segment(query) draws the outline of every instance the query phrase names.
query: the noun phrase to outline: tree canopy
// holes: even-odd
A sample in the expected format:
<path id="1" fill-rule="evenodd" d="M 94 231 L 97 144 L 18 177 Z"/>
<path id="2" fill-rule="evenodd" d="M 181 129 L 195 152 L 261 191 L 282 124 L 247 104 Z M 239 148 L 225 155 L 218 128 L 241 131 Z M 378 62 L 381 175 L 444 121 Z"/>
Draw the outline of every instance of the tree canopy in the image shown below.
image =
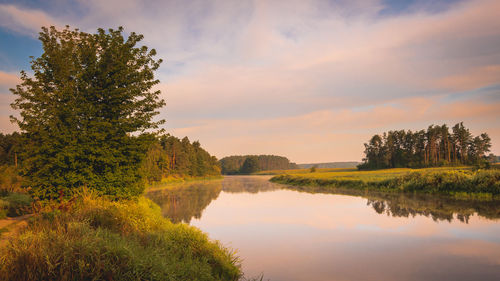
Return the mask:
<path id="1" fill-rule="evenodd" d="M 69 196 L 77 188 L 86 186 L 104 194 L 120 197 L 140 195 L 144 187 L 139 167 L 153 138 L 152 131 L 165 121 L 153 119 L 164 104 L 159 92 L 152 87 L 160 82 L 153 76 L 162 60 L 155 60 L 156 51 L 145 46 L 136 46 L 144 37 L 133 32 L 125 40 L 122 28 L 105 30 L 100 28 L 95 35 L 67 27 L 61 31 L 53 27 L 43 28 L 39 37 L 43 47 L 43 55 L 31 59 L 32 77 L 22 70 L 21 75 L 22 83 L 10 91 L 18 97 L 11 106 L 20 112 L 20 118 L 11 117 L 19 126 L 23 135 L 22 170 L 25 185 L 31 187 L 34 195 L 43 198 L 51 198 L 62 195 Z"/>
<path id="2" fill-rule="evenodd" d="M 258 165 L 258 170 L 278 170 L 293 169 L 297 169 L 298 167 L 295 163 L 291 163 L 286 157 L 271 155 L 246 155 L 242 156 L 236 155 L 222 158 L 220 161 L 222 172 L 224 174 L 238 174 L 242 173 L 245 174 L 249 172 L 242 171 L 243 165 L 247 158 L 253 157 L 257 159 Z"/>
<path id="3" fill-rule="evenodd" d="M 402 167 L 420 167 L 441 166 L 461 164 L 463 165 L 478 164 L 486 160 L 486 153 L 490 151 L 491 144 L 491 140 L 487 133 L 483 133 L 478 136 L 474 137 L 466 127 L 461 122 L 452 127 L 451 133 L 446 123 L 441 126 L 430 125 L 427 129 L 414 132 L 408 130 L 390 131 L 381 135 L 374 135 L 365 145 L 365 154 L 364 163 L 358 166 L 361 169 L 393 168 Z"/>
<path id="4" fill-rule="evenodd" d="M 217 158 L 210 155 L 207 151 L 203 149 L 198 141 L 190 142 L 186 136 L 181 140 L 178 138 L 167 134 L 158 137 L 156 141 L 151 145 L 143 164 L 143 169 L 147 178 L 150 183 L 162 181 L 160 179 L 170 176 L 189 176 L 193 177 L 216 176 L 221 175 L 221 170 Z"/>

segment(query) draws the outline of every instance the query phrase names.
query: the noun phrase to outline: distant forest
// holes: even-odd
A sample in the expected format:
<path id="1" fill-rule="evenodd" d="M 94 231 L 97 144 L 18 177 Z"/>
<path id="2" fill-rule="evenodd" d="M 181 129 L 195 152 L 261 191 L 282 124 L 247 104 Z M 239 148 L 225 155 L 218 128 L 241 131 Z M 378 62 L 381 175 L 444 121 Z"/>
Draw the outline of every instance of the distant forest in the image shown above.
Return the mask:
<path id="1" fill-rule="evenodd" d="M 364 163 L 357 167 L 361 169 L 376 169 L 385 168 L 408 167 L 415 168 L 422 167 L 456 165 L 469 165 L 493 162 L 494 155 L 486 156 L 486 153 L 490 151 L 491 144 L 491 140 L 486 132 L 474 137 L 466 127 L 461 122 L 451 128 L 451 132 L 447 125 L 431 125 L 427 129 L 414 132 L 402 130 L 390 131 L 381 135 L 374 135 L 369 142 L 364 144 L 365 148 L 365 154 Z M 492 157 L 491 161 L 488 157 Z"/>
<path id="2" fill-rule="evenodd" d="M 150 147 L 144 160 L 142 166 L 142 173 L 146 180 L 150 183 L 161 181 L 162 178 L 171 176 L 184 177 L 193 177 L 216 176 L 222 174 L 218 160 L 203 149 L 198 141 L 191 142 L 186 136 L 182 139 L 167 134 L 158 137 Z M 22 154 L 23 146 L 22 134 L 15 132 L 11 134 L 4 134 L 0 133 L 0 171 L 3 171 L 0 177 L 0 185 L 11 184 L 11 178 L 17 176 L 17 172 L 22 172 L 23 164 Z M 5 173 L 9 170 L 9 174 Z"/>
<path id="3" fill-rule="evenodd" d="M 248 174 L 253 173 L 259 171 L 271 170 L 275 170 L 298 169 L 297 164 L 290 162 L 288 158 L 280 156 L 270 155 L 245 155 L 243 156 L 230 156 L 220 159 L 222 174 Z"/>

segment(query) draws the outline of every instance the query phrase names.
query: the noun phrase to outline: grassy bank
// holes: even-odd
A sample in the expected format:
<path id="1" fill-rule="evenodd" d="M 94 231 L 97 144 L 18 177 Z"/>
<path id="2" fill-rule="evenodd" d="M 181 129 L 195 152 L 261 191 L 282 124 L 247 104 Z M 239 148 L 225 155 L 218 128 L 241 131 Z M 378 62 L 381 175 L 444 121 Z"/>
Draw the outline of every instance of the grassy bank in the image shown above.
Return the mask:
<path id="1" fill-rule="evenodd" d="M 183 224 L 175 224 L 162 217 L 160 208 L 151 201 L 143 197 L 135 201 L 114 202 L 101 198 L 95 198 L 91 196 L 85 196 L 70 204 L 63 204 L 55 208 L 49 208 L 31 219 L 28 226 L 5 246 L 0 249 L 0 280 L 236 280 L 242 276 L 238 260 L 232 252 L 216 242 L 210 241 L 206 235 L 196 228 Z"/>
<path id="2" fill-rule="evenodd" d="M 327 172 L 286 174 L 278 175 L 272 178 L 271 181 L 284 184 L 303 186 L 338 187 L 346 188 L 369 189 L 389 191 L 416 192 L 449 194 L 466 198 L 468 197 L 479 198 L 495 198 L 500 197 L 500 170 L 482 170 L 474 171 L 464 168 L 429 168 L 416 170 L 408 169 L 391 169 L 371 171 L 344 171 L 340 170 Z"/>
<path id="3" fill-rule="evenodd" d="M 301 169 L 279 170 L 272 170 L 260 171 L 253 174 L 255 175 L 271 175 L 292 174 L 306 174 L 310 173 L 311 169 L 307 168 L 308 169 Z M 357 168 L 317 168 L 316 171 L 318 173 L 339 172 L 350 172 L 357 171 Z"/>
<path id="4" fill-rule="evenodd" d="M 153 188 L 162 187 L 166 185 L 183 183 L 195 181 L 200 181 L 213 180 L 222 179 L 223 177 L 222 175 L 212 176 L 195 177 L 189 176 L 175 175 L 171 175 L 167 177 L 163 177 L 161 181 L 155 182 L 147 185 L 147 188 Z"/>

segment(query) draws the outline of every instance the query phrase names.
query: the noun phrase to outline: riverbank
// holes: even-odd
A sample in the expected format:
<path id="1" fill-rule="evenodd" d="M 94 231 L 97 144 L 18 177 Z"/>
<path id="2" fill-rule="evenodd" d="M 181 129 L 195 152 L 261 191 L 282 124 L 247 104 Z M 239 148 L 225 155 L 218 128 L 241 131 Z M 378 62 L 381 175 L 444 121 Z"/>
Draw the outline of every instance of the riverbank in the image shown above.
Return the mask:
<path id="1" fill-rule="evenodd" d="M 137 200 L 123 201 L 112 201 L 91 196 L 84 196 L 71 203 L 62 204 L 48 208 L 30 219 L 28 225 L 16 236 L 11 238 L 9 243 L 0 248 L 0 280 L 160 280 L 238 280 L 241 276 L 240 262 L 233 252 L 216 241 L 212 241 L 199 229 L 183 224 L 175 224 L 164 218 L 158 206 L 148 199 L 141 197 Z"/>
<path id="2" fill-rule="evenodd" d="M 167 185 L 172 185 L 189 182 L 197 181 L 218 180 L 222 179 L 223 177 L 222 175 L 210 176 L 194 177 L 188 176 L 173 175 L 166 177 L 162 178 L 162 180 L 158 182 L 147 184 L 146 189 L 155 188 L 161 187 Z"/>
<path id="3" fill-rule="evenodd" d="M 454 168 L 406 169 L 390 169 L 370 171 L 347 171 L 340 169 L 338 171 L 307 173 L 291 173 L 274 176 L 270 181 L 278 183 L 299 186 L 312 186 L 323 187 L 326 191 L 329 188 L 338 188 L 369 189 L 393 192 L 414 192 L 448 194 L 456 197 L 480 199 L 492 199 L 500 197 L 500 170 L 481 170 L 475 171 L 465 168 Z"/>

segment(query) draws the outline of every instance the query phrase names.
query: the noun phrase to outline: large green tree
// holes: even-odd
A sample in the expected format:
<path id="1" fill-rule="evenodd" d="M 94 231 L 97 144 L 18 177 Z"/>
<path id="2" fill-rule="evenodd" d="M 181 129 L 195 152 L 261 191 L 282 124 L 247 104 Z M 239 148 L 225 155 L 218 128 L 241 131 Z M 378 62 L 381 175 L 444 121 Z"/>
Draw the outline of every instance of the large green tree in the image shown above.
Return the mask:
<path id="1" fill-rule="evenodd" d="M 165 104 L 159 96 L 160 92 L 152 88 L 159 82 L 154 75 L 162 60 L 155 60 L 156 51 L 145 46 L 137 46 L 144 36 L 131 32 L 127 39 L 123 34 L 123 28 L 105 30 L 100 28 L 95 35 L 67 27 L 61 31 L 53 27 L 43 28 L 39 36 L 44 52 L 40 57 L 31 59 L 32 76 L 21 71 L 22 83 L 10 91 L 18 97 L 11 106 L 20 112 L 20 118 L 12 117 L 24 134 L 22 173 L 25 179 L 25 185 L 30 186 L 35 196 L 42 198 L 53 198 L 60 195 L 69 196 L 78 188 L 86 186 L 100 193 L 117 197 L 128 197 L 140 194 L 144 187 L 139 167 L 153 139 L 152 133 L 164 120 L 154 121 L 157 110 Z"/>

